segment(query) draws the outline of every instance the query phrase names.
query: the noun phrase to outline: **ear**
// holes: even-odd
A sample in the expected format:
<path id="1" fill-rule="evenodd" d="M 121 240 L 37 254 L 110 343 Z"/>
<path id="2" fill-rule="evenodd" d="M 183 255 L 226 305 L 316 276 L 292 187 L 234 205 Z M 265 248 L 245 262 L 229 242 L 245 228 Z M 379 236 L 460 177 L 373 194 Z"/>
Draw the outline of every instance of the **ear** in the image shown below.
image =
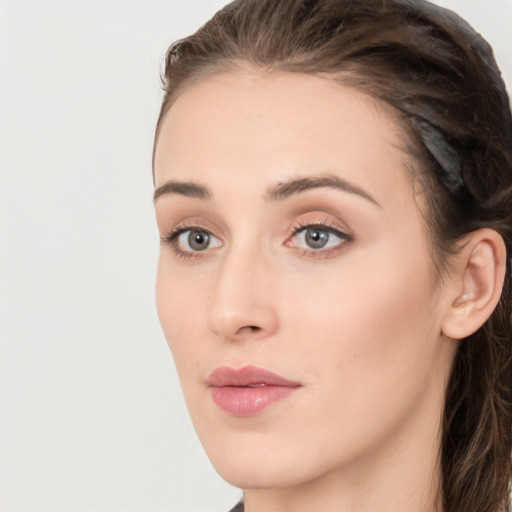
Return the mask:
<path id="1" fill-rule="evenodd" d="M 462 339 L 469 336 L 479 329 L 492 314 L 501 296 L 506 268 L 506 249 L 503 239 L 496 231 L 486 228 L 470 233 L 463 241 L 463 248 L 454 258 L 454 267 L 449 286 L 449 305 L 442 323 L 442 334 L 453 339 Z"/>

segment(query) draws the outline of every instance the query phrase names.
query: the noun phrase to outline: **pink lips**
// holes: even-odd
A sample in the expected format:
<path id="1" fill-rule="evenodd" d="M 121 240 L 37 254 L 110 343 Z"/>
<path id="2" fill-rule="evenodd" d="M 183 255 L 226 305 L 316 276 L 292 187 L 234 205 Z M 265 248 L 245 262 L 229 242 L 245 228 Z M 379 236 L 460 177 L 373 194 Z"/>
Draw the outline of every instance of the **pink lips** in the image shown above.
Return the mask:
<path id="1" fill-rule="evenodd" d="M 206 381 L 211 390 L 213 400 L 224 411 L 234 416 L 245 417 L 258 414 L 274 403 L 284 399 L 300 388 L 300 384 L 283 378 L 266 370 L 252 366 L 246 366 L 240 369 L 235 369 L 228 367 L 220 367 L 213 371 Z"/>

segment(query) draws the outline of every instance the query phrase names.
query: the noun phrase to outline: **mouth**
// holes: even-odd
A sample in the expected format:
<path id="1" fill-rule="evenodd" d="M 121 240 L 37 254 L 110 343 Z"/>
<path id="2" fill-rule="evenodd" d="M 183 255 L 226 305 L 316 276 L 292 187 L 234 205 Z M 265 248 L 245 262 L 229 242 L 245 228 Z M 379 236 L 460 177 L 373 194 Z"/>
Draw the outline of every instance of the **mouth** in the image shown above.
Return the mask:
<path id="1" fill-rule="evenodd" d="M 291 381 L 267 370 L 251 366 L 246 366 L 239 369 L 224 366 L 218 368 L 211 373 L 207 380 L 207 384 L 211 391 L 212 399 L 221 410 L 233 416 L 242 417 L 255 416 L 276 403 L 289 397 L 301 387 L 300 383 Z"/>

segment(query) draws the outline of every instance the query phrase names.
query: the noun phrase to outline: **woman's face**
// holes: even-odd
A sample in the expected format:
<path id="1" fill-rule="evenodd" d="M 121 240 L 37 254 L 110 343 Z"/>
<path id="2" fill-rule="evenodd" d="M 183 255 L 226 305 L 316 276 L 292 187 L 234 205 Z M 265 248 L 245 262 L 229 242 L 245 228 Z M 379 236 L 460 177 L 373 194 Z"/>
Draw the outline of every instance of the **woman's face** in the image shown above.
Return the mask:
<path id="1" fill-rule="evenodd" d="M 248 71 L 209 78 L 190 86 L 176 101 L 165 118 L 156 151 L 156 215 L 162 243 L 157 278 L 157 304 L 160 319 L 175 361 L 189 411 L 199 436 L 217 471 L 235 486 L 257 488 L 296 485 L 327 475 L 369 473 L 380 463 L 432 451 L 436 443 L 444 391 L 456 345 L 441 335 L 441 324 L 447 301 L 442 282 L 435 279 L 424 225 L 402 152 L 403 134 L 387 109 L 362 93 L 321 78 L 289 73 L 262 74 Z"/>

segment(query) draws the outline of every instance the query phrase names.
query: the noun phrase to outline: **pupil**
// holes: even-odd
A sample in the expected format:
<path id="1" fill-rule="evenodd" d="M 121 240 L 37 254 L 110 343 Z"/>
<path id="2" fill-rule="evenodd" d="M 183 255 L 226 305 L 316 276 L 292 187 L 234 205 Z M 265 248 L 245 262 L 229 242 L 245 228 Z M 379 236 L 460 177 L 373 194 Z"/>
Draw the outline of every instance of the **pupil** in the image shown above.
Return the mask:
<path id="1" fill-rule="evenodd" d="M 307 244 L 312 248 L 318 249 L 324 247 L 327 243 L 329 238 L 329 234 L 325 231 L 314 228 L 310 228 L 306 230 L 306 234 L 305 236 Z"/>
<path id="2" fill-rule="evenodd" d="M 200 231 L 194 230 L 189 233 L 188 240 L 189 246 L 194 250 L 200 251 L 206 249 L 209 244 L 209 236 L 207 233 Z"/>

